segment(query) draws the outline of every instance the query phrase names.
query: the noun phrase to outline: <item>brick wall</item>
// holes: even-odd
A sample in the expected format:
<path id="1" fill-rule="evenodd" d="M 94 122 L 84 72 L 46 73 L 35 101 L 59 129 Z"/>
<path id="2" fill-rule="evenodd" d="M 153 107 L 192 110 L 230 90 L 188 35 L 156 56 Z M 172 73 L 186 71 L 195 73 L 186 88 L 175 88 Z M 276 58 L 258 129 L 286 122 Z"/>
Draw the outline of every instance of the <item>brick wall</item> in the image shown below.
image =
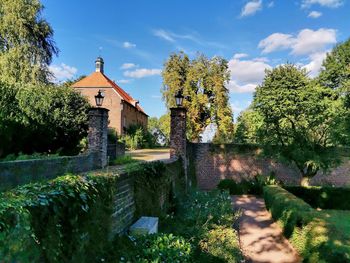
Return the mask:
<path id="1" fill-rule="evenodd" d="M 133 223 L 134 219 L 135 208 L 134 193 L 134 181 L 131 177 L 126 174 L 122 174 L 118 180 L 116 185 L 117 189 L 117 192 L 115 197 L 114 204 L 115 209 L 112 215 L 112 228 L 111 235 L 114 236 L 122 233 Z"/>
<path id="2" fill-rule="evenodd" d="M 255 153 L 253 149 L 243 152 L 235 151 L 235 145 L 231 145 L 215 146 L 211 144 L 202 143 L 198 144 L 189 144 L 192 155 L 191 159 L 194 163 L 195 172 L 197 180 L 197 185 L 200 189 L 207 190 L 214 189 L 222 179 L 228 179 L 241 180 L 241 178 L 250 178 L 260 174 L 267 174 L 274 172 L 277 178 L 287 184 L 300 184 L 301 177 L 299 172 L 294 166 L 280 163 L 271 159 L 261 158 Z M 350 185 L 350 161 L 346 161 L 340 166 L 327 173 L 319 172 L 310 182 L 315 185 L 330 184 L 340 186 Z"/>
<path id="3" fill-rule="evenodd" d="M 109 158 L 109 160 L 113 160 L 120 156 L 126 155 L 125 154 L 125 145 L 124 143 L 116 142 L 114 143 L 108 142 L 107 149 L 107 155 Z"/>

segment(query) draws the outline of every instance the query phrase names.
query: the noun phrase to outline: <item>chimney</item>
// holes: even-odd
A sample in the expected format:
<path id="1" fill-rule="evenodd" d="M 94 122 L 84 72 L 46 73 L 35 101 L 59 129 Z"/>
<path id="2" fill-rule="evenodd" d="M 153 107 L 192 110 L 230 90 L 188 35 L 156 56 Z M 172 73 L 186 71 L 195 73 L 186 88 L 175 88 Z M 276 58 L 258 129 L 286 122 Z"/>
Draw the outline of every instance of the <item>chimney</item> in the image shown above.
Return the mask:
<path id="1" fill-rule="evenodd" d="M 95 71 L 98 72 L 104 73 L 104 62 L 102 58 L 103 57 L 97 57 L 96 61 L 95 62 Z"/>

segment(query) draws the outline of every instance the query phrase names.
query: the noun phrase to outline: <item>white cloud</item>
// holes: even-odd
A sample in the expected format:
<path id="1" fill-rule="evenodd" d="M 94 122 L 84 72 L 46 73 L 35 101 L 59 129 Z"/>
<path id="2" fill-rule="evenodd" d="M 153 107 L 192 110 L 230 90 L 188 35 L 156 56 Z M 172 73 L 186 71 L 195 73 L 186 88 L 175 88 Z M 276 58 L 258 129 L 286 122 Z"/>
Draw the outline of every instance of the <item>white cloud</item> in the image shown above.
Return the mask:
<path id="1" fill-rule="evenodd" d="M 300 31 L 296 39 L 296 41 L 292 48 L 292 54 L 299 55 L 308 54 L 321 51 L 325 49 L 328 45 L 336 43 L 336 30 L 332 29 L 327 29 L 321 28 L 321 29 L 314 31 L 310 29 L 305 29 Z"/>
<path id="2" fill-rule="evenodd" d="M 73 78 L 77 72 L 77 68 L 70 66 L 67 65 L 63 63 L 59 64 L 61 65 L 53 65 L 49 66 L 50 73 L 51 72 L 54 76 L 54 77 L 52 81 L 62 81 Z"/>
<path id="3" fill-rule="evenodd" d="M 129 79 L 121 79 L 117 81 L 117 83 L 126 84 L 131 82 L 133 80 Z"/>
<path id="4" fill-rule="evenodd" d="M 128 69 L 134 68 L 139 66 L 133 63 L 125 63 L 119 68 L 121 69 L 125 69 L 123 70 Z"/>
<path id="5" fill-rule="evenodd" d="M 238 59 L 246 57 L 250 56 L 249 55 L 245 53 L 236 53 L 233 57 L 234 59 Z"/>
<path id="6" fill-rule="evenodd" d="M 165 31 L 166 30 L 160 29 L 156 29 L 158 30 L 154 30 L 153 33 L 156 36 L 164 40 L 171 42 L 175 42 L 175 39 L 173 37 L 173 33 Z"/>
<path id="7" fill-rule="evenodd" d="M 291 53 L 295 55 L 303 55 L 323 51 L 328 45 L 336 43 L 336 29 L 329 29 L 321 28 L 318 30 L 304 29 L 299 32 L 297 36 L 295 36 L 288 34 L 276 33 L 272 34 L 259 42 L 258 47 L 263 49 L 261 53 L 269 53 L 280 50 L 287 49 L 291 49 Z"/>
<path id="8" fill-rule="evenodd" d="M 344 0 L 303 0 L 302 3 L 302 8 L 308 8 L 315 4 L 317 4 L 325 7 L 336 8 L 342 6 L 344 2 Z"/>
<path id="9" fill-rule="evenodd" d="M 260 60 L 259 58 L 255 58 L 251 60 L 243 60 L 237 59 L 234 55 L 228 64 L 231 75 L 230 80 L 228 84 L 228 88 L 229 88 L 231 92 L 238 93 L 249 93 L 254 91 L 256 87 L 263 79 L 265 75 L 265 69 L 271 69 L 271 66 L 265 62 Z"/>
<path id="10" fill-rule="evenodd" d="M 256 12 L 262 9 L 262 0 L 255 0 L 248 2 L 242 9 L 241 13 L 241 17 L 254 15 Z"/>
<path id="11" fill-rule="evenodd" d="M 189 34 L 180 34 L 172 32 L 168 30 L 160 29 L 156 29 L 154 30 L 153 31 L 153 35 L 158 37 L 159 38 L 172 43 L 177 43 L 179 39 L 180 40 L 188 40 L 202 46 L 210 46 L 220 48 L 226 48 L 226 46 L 220 43 L 213 41 L 209 41 L 201 39 L 201 37 L 196 32 Z M 183 48 L 176 45 L 177 49 L 183 49 Z"/>
<path id="12" fill-rule="evenodd" d="M 126 41 L 124 42 L 123 43 L 123 47 L 128 49 L 131 48 L 135 48 L 136 46 L 136 44 Z"/>
<path id="13" fill-rule="evenodd" d="M 134 78 L 142 78 L 150 76 L 159 75 L 161 74 L 161 69 L 152 69 L 140 68 L 142 69 L 137 69 L 133 71 L 126 71 L 124 72 L 124 76 Z"/>
<path id="14" fill-rule="evenodd" d="M 288 34 L 278 33 L 274 33 L 259 42 L 258 47 L 263 49 L 262 53 L 266 54 L 267 53 L 271 53 L 271 52 L 290 48 L 295 40 L 292 35 Z"/>
<path id="15" fill-rule="evenodd" d="M 322 67 L 322 63 L 325 58 L 326 58 L 328 50 L 324 52 L 318 52 L 310 55 L 309 58 L 310 62 L 302 67 L 304 68 L 308 71 L 310 76 L 313 77 L 317 76 L 319 72 Z"/>
<path id="16" fill-rule="evenodd" d="M 318 18 L 323 15 L 322 14 L 322 13 L 317 11 L 311 11 L 308 15 L 308 17 L 313 18 Z"/>

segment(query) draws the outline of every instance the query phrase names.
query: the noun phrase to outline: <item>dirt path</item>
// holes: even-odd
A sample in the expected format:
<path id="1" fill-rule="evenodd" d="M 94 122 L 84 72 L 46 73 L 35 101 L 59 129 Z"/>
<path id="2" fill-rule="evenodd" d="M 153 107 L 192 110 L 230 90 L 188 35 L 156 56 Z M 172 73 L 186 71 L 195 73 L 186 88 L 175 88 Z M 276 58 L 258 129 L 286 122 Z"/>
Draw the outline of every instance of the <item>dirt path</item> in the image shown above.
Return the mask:
<path id="1" fill-rule="evenodd" d="M 301 261 L 294 248 L 290 244 L 287 239 L 283 236 L 280 228 L 273 220 L 270 213 L 266 209 L 265 204 L 263 199 L 252 196 L 243 195 L 241 196 L 232 196 L 234 207 L 242 210 L 242 215 L 239 224 L 239 234 L 241 247 L 245 256 L 249 262 L 260 263 L 297 263 Z"/>
<path id="2" fill-rule="evenodd" d="M 142 150 L 138 150 L 130 151 L 126 152 L 126 155 L 129 155 L 136 159 L 144 161 L 149 161 L 166 160 L 170 158 L 170 149 L 140 149 Z"/>

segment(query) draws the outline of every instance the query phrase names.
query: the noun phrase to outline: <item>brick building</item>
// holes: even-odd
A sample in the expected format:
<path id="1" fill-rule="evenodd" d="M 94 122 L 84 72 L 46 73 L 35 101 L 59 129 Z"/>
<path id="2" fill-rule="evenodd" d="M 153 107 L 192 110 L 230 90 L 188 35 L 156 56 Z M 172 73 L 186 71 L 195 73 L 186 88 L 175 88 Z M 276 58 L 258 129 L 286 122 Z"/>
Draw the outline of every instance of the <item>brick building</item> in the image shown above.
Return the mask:
<path id="1" fill-rule="evenodd" d="M 119 135 L 124 134 L 126 129 L 131 125 L 140 125 L 147 129 L 148 117 L 140 105 L 138 100 L 134 99 L 113 81 L 108 78 L 104 73 L 104 62 L 102 58 L 98 57 L 95 63 L 95 72 L 84 78 L 72 85 L 72 87 L 88 98 L 91 105 L 95 106 L 95 100 L 94 96 L 98 93 L 99 90 L 103 91 L 104 95 L 103 107 L 109 109 L 109 127 L 114 128 Z"/>

